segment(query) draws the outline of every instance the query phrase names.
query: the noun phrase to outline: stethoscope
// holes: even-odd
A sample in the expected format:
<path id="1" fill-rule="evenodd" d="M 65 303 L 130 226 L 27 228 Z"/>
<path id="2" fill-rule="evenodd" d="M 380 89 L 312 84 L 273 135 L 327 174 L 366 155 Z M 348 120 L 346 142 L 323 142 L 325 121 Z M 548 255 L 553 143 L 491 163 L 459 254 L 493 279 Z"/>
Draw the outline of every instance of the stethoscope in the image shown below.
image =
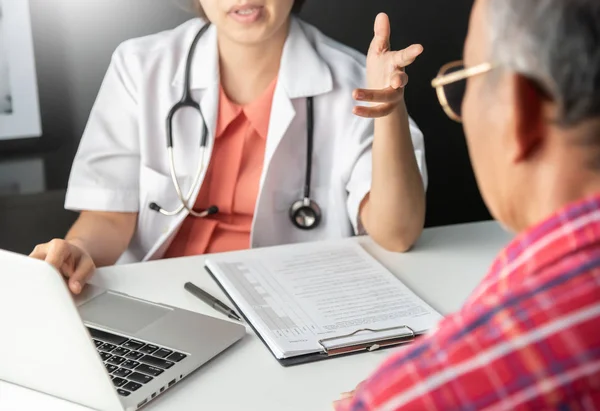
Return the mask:
<path id="1" fill-rule="evenodd" d="M 174 105 L 169 112 L 166 121 L 167 149 L 168 153 L 171 178 L 181 205 L 173 211 L 167 211 L 154 202 L 149 205 L 150 209 L 167 216 L 173 216 L 179 214 L 185 210 L 192 216 L 202 218 L 219 213 L 218 207 L 212 206 L 205 210 L 198 212 L 192 209 L 189 204 L 195 190 L 199 183 L 205 168 L 205 154 L 208 137 L 208 129 L 199 104 L 192 99 L 190 82 L 191 74 L 191 67 L 195 50 L 198 42 L 210 25 L 210 22 L 201 28 L 195 37 L 189 50 L 186 62 L 184 88 L 183 95 L 179 102 Z M 175 167 L 172 130 L 174 117 L 178 110 L 185 108 L 194 108 L 200 115 L 203 123 L 199 154 L 198 169 L 188 193 L 184 196 L 176 174 Z M 290 208 L 289 215 L 292 222 L 298 229 L 309 230 L 316 228 L 321 222 L 322 213 L 318 204 L 311 199 L 312 155 L 313 149 L 314 119 L 313 97 L 308 97 L 306 102 L 307 116 L 307 147 L 306 170 L 303 198 L 293 203 Z"/>

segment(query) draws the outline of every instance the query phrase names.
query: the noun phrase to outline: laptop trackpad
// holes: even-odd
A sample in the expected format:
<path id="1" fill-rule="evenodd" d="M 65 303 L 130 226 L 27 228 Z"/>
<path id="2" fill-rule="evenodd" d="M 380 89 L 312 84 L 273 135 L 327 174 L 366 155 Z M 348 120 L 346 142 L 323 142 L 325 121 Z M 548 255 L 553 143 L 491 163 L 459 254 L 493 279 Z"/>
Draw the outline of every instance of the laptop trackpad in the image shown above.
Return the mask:
<path id="1" fill-rule="evenodd" d="M 170 309 L 117 294 L 108 291 L 78 307 L 80 314 L 84 321 L 109 328 L 129 334 L 134 334 L 155 322 L 171 311 Z"/>

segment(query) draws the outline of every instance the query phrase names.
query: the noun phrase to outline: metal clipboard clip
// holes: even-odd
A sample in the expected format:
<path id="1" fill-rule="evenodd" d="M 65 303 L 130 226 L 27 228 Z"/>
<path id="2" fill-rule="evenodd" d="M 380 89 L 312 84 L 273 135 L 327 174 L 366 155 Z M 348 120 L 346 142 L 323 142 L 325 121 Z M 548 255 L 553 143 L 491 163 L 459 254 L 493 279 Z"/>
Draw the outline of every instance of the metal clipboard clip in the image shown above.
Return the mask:
<path id="1" fill-rule="evenodd" d="M 380 329 L 373 329 L 367 328 L 357 330 L 349 334 L 326 338 L 318 340 L 318 342 L 328 356 L 340 355 L 363 350 L 374 351 L 381 348 L 412 342 L 417 336 L 413 329 L 406 325 L 402 326 Z M 354 344 L 345 344 L 335 345 L 328 347 L 327 343 L 346 338 L 350 338 L 362 332 L 366 332 L 379 333 L 393 331 L 395 330 L 408 330 L 408 332 L 380 338 L 373 337 Z"/>

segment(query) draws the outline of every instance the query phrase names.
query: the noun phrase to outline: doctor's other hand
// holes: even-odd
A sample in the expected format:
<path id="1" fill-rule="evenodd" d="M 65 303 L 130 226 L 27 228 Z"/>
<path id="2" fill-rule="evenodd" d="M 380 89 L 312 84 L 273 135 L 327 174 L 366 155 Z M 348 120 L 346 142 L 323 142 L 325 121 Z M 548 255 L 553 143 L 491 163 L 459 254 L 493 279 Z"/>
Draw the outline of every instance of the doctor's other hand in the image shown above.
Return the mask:
<path id="1" fill-rule="evenodd" d="M 386 13 L 380 13 L 375 20 L 374 31 L 374 36 L 367 55 L 367 89 L 358 89 L 354 91 L 353 96 L 355 100 L 372 104 L 369 106 L 356 106 L 353 111 L 358 116 L 370 118 L 377 118 L 386 116 L 393 112 L 404 99 L 404 88 L 408 82 L 408 76 L 405 71 L 406 67 L 413 63 L 423 51 L 423 46 L 416 44 L 399 51 L 391 51 L 390 40 L 391 30 L 389 18 Z"/>
<path id="2" fill-rule="evenodd" d="M 91 257 L 86 251 L 74 244 L 68 241 L 60 239 L 55 239 L 47 243 L 36 246 L 30 257 L 45 261 L 58 270 L 64 277 L 68 279 L 68 287 L 73 294 L 79 294 L 95 270 L 95 264 Z"/>

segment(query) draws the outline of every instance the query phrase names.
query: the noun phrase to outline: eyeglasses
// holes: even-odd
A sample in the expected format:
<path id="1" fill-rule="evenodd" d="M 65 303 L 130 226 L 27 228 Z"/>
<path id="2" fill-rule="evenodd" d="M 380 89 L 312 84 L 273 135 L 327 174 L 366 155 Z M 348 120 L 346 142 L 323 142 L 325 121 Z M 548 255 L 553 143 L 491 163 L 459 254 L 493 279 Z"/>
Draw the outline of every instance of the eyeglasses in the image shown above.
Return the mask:
<path id="1" fill-rule="evenodd" d="M 462 105 L 466 89 L 467 79 L 471 77 L 487 73 L 491 71 L 494 67 L 491 63 L 485 63 L 465 69 L 463 61 L 456 61 L 444 65 L 440 70 L 437 77 L 432 81 L 432 85 L 436 90 L 439 101 L 446 114 L 454 121 L 458 122 L 462 122 Z"/>

